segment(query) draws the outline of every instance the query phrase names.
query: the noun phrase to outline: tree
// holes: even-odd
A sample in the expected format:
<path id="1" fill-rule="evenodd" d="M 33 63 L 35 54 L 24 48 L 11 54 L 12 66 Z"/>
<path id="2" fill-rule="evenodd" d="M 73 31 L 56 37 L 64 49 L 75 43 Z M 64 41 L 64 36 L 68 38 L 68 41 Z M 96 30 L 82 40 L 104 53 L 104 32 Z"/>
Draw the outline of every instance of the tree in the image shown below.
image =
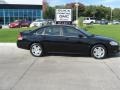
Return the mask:
<path id="1" fill-rule="evenodd" d="M 46 0 L 43 0 L 43 18 L 46 19 L 54 19 L 55 17 L 55 11 L 54 7 L 49 6 L 49 5 Z"/>
<path id="2" fill-rule="evenodd" d="M 118 20 L 120 20 L 120 8 L 115 8 L 113 11 L 113 19 Z"/>
<path id="3" fill-rule="evenodd" d="M 77 19 L 76 18 L 76 8 L 75 4 L 77 3 L 69 3 L 65 5 L 65 9 L 66 8 L 72 9 L 73 15 L 73 20 Z M 84 15 L 83 14 L 83 13 L 85 9 L 85 6 L 83 4 L 79 3 L 78 2 L 79 7 L 78 5 L 78 15 L 79 17 Z"/>
<path id="4" fill-rule="evenodd" d="M 96 6 L 91 6 L 93 5 L 89 6 L 86 6 L 84 13 L 84 16 L 89 17 L 97 17 L 95 15 L 97 11 L 96 10 Z"/>
<path id="5" fill-rule="evenodd" d="M 45 0 L 43 0 L 43 13 L 45 13 L 47 9 L 48 5 L 47 1 Z"/>
<path id="6" fill-rule="evenodd" d="M 82 17 L 94 17 L 98 20 L 104 19 L 111 20 L 111 9 L 112 8 L 101 5 L 97 6 L 93 5 L 86 6 L 80 3 L 78 3 L 79 5 L 78 9 L 78 13 L 79 15 L 77 16 Z M 72 9 L 72 15 L 74 21 L 76 18 L 76 8 L 75 4 L 77 3 L 69 3 L 65 5 L 58 5 L 54 7 L 49 6 L 49 4 L 45 1 L 47 0 L 44 0 L 43 5 L 43 15 L 45 19 L 55 19 L 55 9 L 61 9 L 59 8 L 63 9 L 67 9 L 65 8 L 70 9 Z M 118 20 L 120 20 L 120 8 L 117 8 L 113 9 L 113 19 Z"/>
<path id="7" fill-rule="evenodd" d="M 89 17 L 94 17 L 99 20 L 102 19 L 106 19 L 110 20 L 111 12 L 111 8 L 110 7 L 106 7 L 102 5 L 98 6 L 92 5 L 88 6 L 86 6 L 84 14 L 84 16 Z"/>
<path id="8" fill-rule="evenodd" d="M 44 19 L 55 19 L 55 8 L 53 7 L 48 6 L 44 14 Z"/>

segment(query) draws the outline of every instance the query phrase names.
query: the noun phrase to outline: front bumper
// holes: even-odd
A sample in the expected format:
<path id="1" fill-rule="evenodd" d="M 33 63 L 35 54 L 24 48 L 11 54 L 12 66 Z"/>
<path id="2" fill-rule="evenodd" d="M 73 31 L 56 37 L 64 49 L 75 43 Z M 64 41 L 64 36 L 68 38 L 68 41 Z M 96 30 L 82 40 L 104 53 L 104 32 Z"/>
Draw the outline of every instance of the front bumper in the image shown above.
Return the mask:
<path id="1" fill-rule="evenodd" d="M 120 45 L 119 47 L 119 53 L 120 51 Z"/>
<path id="2" fill-rule="evenodd" d="M 108 49 L 108 54 L 116 54 L 120 52 L 120 46 L 110 46 Z"/>

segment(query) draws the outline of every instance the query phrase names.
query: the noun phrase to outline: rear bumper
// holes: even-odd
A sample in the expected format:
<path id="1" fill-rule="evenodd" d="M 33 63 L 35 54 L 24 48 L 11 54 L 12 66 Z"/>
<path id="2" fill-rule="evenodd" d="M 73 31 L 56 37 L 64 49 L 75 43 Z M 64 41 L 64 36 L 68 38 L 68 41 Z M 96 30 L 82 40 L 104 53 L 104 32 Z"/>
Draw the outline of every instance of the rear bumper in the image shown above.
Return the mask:
<path id="1" fill-rule="evenodd" d="M 21 27 L 29 27 L 31 25 L 29 24 L 22 24 Z"/>
<path id="2" fill-rule="evenodd" d="M 20 26 L 18 26 L 9 26 L 9 28 L 16 28 Z"/>
<path id="3" fill-rule="evenodd" d="M 30 42 L 22 40 L 23 41 L 18 40 L 17 43 L 17 47 L 20 48 L 29 50 L 30 48 Z"/>

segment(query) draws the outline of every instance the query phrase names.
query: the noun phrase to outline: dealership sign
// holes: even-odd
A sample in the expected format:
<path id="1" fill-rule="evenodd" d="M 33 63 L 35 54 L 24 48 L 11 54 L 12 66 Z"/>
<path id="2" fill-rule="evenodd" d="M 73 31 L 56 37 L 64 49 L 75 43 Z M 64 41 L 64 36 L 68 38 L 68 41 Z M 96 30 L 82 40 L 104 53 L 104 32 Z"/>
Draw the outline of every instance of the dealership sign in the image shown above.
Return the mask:
<path id="1" fill-rule="evenodd" d="M 67 22 L 71 22 L 72 20 L 72 10 L 70 9 L 56 9 L 56 21 L 59 22 L 65 22 L 63 21 Z"/>

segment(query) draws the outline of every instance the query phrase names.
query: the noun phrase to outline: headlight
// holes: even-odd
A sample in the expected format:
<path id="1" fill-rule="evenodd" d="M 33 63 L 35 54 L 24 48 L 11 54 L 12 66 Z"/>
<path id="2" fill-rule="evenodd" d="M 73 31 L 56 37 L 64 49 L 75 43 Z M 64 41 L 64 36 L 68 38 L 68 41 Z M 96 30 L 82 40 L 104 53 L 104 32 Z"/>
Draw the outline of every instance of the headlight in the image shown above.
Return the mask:
<path id="1" fill-rule="evenodd" d="M 111 40 L 110 45 L 115 46 L 119 45 L 118 44 L 117 42 L 113 41 L 112 42 Z"/>

